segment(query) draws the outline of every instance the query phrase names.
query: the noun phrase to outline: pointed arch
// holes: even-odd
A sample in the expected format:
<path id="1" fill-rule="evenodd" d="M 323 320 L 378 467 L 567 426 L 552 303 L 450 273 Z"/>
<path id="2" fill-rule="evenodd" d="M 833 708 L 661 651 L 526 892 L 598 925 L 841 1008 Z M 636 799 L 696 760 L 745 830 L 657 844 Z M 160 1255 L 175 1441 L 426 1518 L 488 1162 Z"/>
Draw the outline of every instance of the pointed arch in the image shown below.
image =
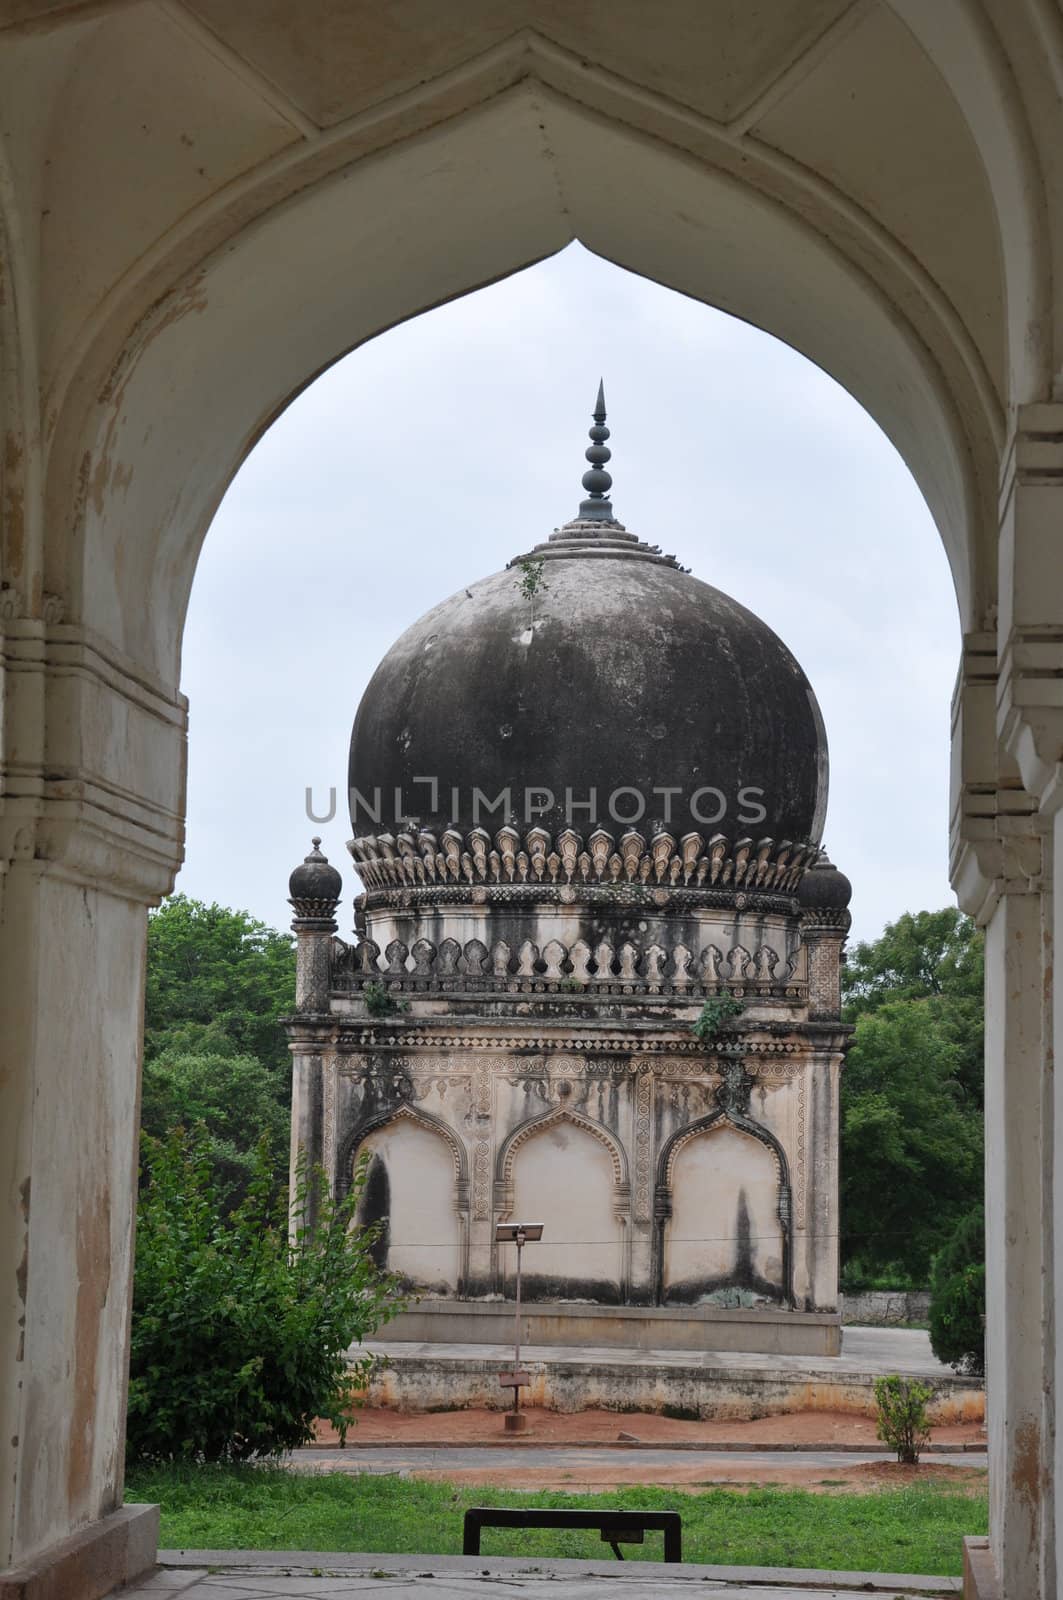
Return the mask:
<path id="1" fill-rule="evenodd" d="M 535 1246 L 534 1259 L 526 1264 L 525 1286 L 529 1298 L 581 1300 L 625 1304 L 630 1280 L 630 1191 L 627 1156 L 623 1146 L 608 1127 L 564 1103 L 515 1127 L 500 1145 L 495 1166 L 495 1215 L 500 1221 L 512 1217 L 520 1189 L 535 1193 L 536 1218 L 547 1225 L 543 1243 Z M 574 1156 L 571 1150 L 543 1148 L 542 1137 L 560 1128 L 571 1128 L 585 1147 Z M 506 1294 L 504 1253 L 494 1246 L 494 1274 L 499 1293 Z M 527 1163 L 516 1163 L 521 1150 L 529 1151 Z M 597 1159 L 594 1144 L 604 1153 L 605 1160 Z M 563 1189 L 564 1203 L 557 1201 Z"/>
<path id="2" fill-rule="evenodd" d="M 467 1210 L 468 1170 L 468 1158 L 464 1146 L 447 1124 L 432 1114 L 403 1102 L 378 1113 L 357 1124 L 340 1144 L 335 1182 L 337 1198 L 343 1199 L 349 1193 L 359 1147 L 369 1135 L 395 1121 L 408 1120 L 442 1137 L 449 1148 L 454 1166 L 456 1204 L 459 1210 Z"/>
<path id="3" fill-rule="evenodd" d="M 753 1118 L 718 1107 L 688 1126 L 678 1129 L 665 1141 L 658 1158 L 654 1213 L 654 1291 L 657 1304 L 664 1304 L 665 1245 L 667 1225 L 672 1213 L 672 1181 L 676 1159 L 684 1147 L 701 1136 L 726 1126 L 757 1141 L 767 1149 L 775 1162 L 778 1188 L 778 1216 L 782 1234 L 782 1301 L 788 1308 L 794 1309 L 793 1280 L 793 1212 L 789 1162 L 783 1145 L 771 1131 Z"/>
<path id="4" fill-rule="evenodd" d="M 581 1128 L 601 1143 L 607 1150 L 613 1165 L 614 1183 L 617 1191 L 626 1191 L 628 1187 L 628 1167 L 627 1156 L 621 1144 L 604 1125 L 567 1106 L 559 1106 L 520 1125 L 509 1134 L 500 1147 L 496 1162 L 496 1181 L 506 1190 L 511 1186 L 513 1161 L 518 1149 L 530 1139 L 550 1126 L 565 1122 Z"/>

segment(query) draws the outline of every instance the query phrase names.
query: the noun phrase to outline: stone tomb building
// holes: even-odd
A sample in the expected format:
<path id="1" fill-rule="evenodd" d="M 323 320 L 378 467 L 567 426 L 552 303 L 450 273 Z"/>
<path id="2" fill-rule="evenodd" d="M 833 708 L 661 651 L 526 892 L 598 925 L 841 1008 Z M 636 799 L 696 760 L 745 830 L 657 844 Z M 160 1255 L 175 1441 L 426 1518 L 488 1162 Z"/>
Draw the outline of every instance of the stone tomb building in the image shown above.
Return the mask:
<path id="1" fill-rule="evenodd" d="M 604 401 L 599 393 L 580 514 L 528 554 L 438 605 L 401 637 L 379 666 L 357 711 L 350 752 L 351 854 L 365 890 L 356 902 L 356 942 L 335 937 L 342 878 L 315 847 L 290 880 L 298 945 L 298 1010 L 289 1027 L 294 1063 L 293 1137 L 344 1192 L 361 1157 L 370 1157 L 360 1214 L 383 1221 L 387 1261 L 422 1297 L 392 1329 L 392 1337 L 504 1340 L 514 1252 L 493 1242 L 499 1220 L 542 1221 L 544 1238 L 525 1253 L 528 1337 L 539 1341 L 838 1352 L 838 1084 L 848 1030 L 840 1023 L 840 969 L 851 887 L 819 847 L 827 797 L 827 746 L 815 697 L 796 660 L 762 620 L 625 529 L 612 514 Z"/>

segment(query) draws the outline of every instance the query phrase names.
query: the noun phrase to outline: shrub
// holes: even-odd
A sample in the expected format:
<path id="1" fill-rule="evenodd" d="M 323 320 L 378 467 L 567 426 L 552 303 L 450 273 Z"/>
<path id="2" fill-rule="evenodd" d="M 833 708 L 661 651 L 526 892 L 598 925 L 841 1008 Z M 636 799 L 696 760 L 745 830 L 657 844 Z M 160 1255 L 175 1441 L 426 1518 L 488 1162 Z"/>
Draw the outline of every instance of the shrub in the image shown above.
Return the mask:
<path id="1" fill-rule="evenodd" d="M 927 1406 L 933 1396 L 933 1387 L 916 1379 L 901 1378 L 898 1374 L 875 1379 L 874 1388 L 877 1407 L 877 1437 L 891 1449 L 895 1450 L 899 1462 L 913 1464 L 918 1461 L 920 1450 L 930 1442 Z"/>
<path id="2" fill-rule="evenodd" d="M 348 1411 L 363 1389 L 372 1358 L 349 1364 L 345 1352 L 400 1309 L 394 1279 L 378 1270 L 370 1254 L 377 1230 L 350 1228 L 364 1181 L 363 1168 L 343 1203 L 331 1200 L 322 1173 L 301 1159 L 295 1170 L 291 1232 L 286 1191 L 277 1192 L 267 1138 L 257 1146 L 245 1199 L 227 1214 L 214 1176 L 205 1131 L 176 1128 L 162 1141 L 144 1137 L 145 1187 L 141 1195 L 137 1236 L 126 1449 L 133 1460 L 232 1460 L 274 1455 L 312 1440 L 314 1418 L 327 1418 L 344 1436 Z"/>
<path id="3" fill-rule="evenodd" d="M 706 999 L 697 1018 L 691 1026 L 691 1031 L 701 1042 L 710 1042 L 718 1033 L 725 1022 L 738 1016 L 744 1011 L 744 1003 L 732 995 L 725 993 L 717 997 L 711 997 Z"/>
<path id="4" fill-rule="evenodd" d="M 931 1277 L 930 1330 L 932 1347 L 937 1358 L 965 1374 L 981 1374 L 984 1369 L 985 1251 L 984 1208 L 978 1207 L 960 1222 L 934 1261 Z"/>
<path id="5" fill-rule="evenodd" d="M 373 1017 L 381 1017 L 409 1011 L 409 1001 L 395 997 L 383 983 L 371 980 L 363 986 L 362 995 L 368 1014 Z"/>

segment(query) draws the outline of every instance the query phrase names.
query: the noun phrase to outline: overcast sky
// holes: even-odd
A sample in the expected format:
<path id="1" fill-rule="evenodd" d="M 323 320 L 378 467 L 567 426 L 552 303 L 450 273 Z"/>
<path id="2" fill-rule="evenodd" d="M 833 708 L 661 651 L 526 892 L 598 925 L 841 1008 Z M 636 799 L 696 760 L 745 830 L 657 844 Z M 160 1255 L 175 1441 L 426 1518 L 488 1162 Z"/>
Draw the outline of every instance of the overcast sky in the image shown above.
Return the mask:
<path id="1" fill-rule="evenodd" d="M 577 513 L 586 434 L 599 375 L 606 379 L 616 516 L 760 615 L 796 653 L 820 701 L 830 744 L 831 790 L 824 844 L 853 882 L 854 938 L 872 938 L 903 911 L 953 903 L 946 872 L 949 700 L 959 654 L 958 618 L 947 564 L 933 522 L 907 469 L 879 428 L 832 379 L 770 336 L 571 247 L 550 260 L 390 331 L 348 356 L 297 398 L 255 449 L 231 486 L 207 539 L 192 593 L 182 681 L 191 703 L 187 858 L 177 888 L 195 897 L 246 909 L 275 927 L 288 925 L 287 876 L 316 831 L 347 882 L 339 928 L 349 930 L 356 881 L 345 846 L 351 832 L 344 808 L 347 744 L 358 700 L 378 661 L 406 626 L 457 588 L 497 570 Z M 305 818 L 306 788 L 323 812 L 335 787 L 337 816 L 317 826 Z"/>

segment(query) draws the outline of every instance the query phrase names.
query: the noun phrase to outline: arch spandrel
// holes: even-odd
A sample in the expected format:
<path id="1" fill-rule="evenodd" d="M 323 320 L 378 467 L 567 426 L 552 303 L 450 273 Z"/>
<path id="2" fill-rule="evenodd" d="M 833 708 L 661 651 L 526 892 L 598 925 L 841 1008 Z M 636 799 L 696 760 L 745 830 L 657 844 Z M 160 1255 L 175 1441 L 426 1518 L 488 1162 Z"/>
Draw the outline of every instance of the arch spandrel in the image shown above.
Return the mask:
<path id="1" fill-rule="evenodd" d="M 624 124 L 618 103 L 606 116 L 531 78 L 444 126 L 365 159 L 284 200 L 204 260 L 139 326 L 114 363 L 115 325 L 104 328 L 67 386 L 53 454 L 52 485 L 56 517 L 81 529 L 79 570 L 66 576 L 76 613 L 164 678 L 176 673 L 183 616 L 198 550 L 224 489 L 261 432 L 302 387 L 339 356 L 396 323 L 554 252 L 574 238 L 615 263 L 749 320 L 801 350 L 850 390 L 891 436 L 923 490 L 946 543 L 964 621 L 980 617 L 992 593 L 992 565 L 982 552 L 991 527 L 1001 412 L 972 341 L 930 277 L 849 202 L 780 162 L 723 137 L 701 162 L 665 141 Z M 102 388 L 89 377 L 95 360 L 111 364 Z"/>

